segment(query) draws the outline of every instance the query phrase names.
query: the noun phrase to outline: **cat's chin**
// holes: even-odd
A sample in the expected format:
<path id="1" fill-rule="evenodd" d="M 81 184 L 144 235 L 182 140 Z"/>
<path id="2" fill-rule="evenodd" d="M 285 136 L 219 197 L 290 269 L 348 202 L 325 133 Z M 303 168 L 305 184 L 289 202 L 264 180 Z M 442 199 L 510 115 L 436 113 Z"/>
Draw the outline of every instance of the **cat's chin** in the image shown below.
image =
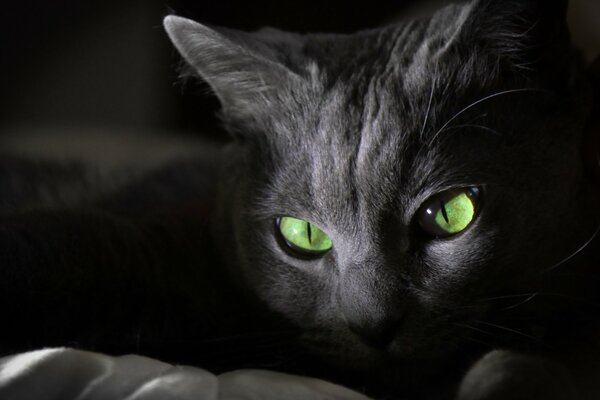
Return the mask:
<path id="1" fill-rule="evenodd" d="M 394 355 L 393 346 L 385 350 L 380 350 L 361 344 L 354 346 L 350 345 L 351 339 L 344 345 L 341 341 L 334 344 L 313 343 L 309 346 L 312 353 L 316 355 L 323 364 L 312 368 L 310 373 L 323 373 L 324 378 L 333 380 L 350 387 L 356 387 L 368 392 L 373 396 L 377 397 L 378 392 L 384 394 L 401 390 L 405 392 L 415 389 L 422 389 L 431 379 L 435 379 L 439 386 L 445 385 L 444 380 L 456 373 L 460 372 L 462 367 L 458 358 L 447 353 L 443 354 L 437 353 L 431 348 L 431 353 L 437 355 L 429 357 L 401 357 Z M 414 398 L 420 398 L 417 391 Z"/>
<path id="2" fill-rule="evenodd" d="M 383 349 L 374 348 L 361 343 L 354 343 L 351 341 L 345 344 L 339 343 L 304 343 L 310 352 L 316 355 L 327 363 L 335 367 L 351 371 L 376 371 L 403 364 L 407 362 L 421 361 L 442 358 L 449 355 L 450 351 L 439 351 L 439 349 L 428 349 L 419 354 L 412 352 L 408 352 L 403 349 L 392 344 L 389 348 Z"/>
<path id="3" fill-rule="evenodd" d="M 363 344 L 359 341 L 352 338 L 346 338 L 333 341 L 316 340 L 310 337 L 304 337 L 302 340 L 303 345 L 313 354 L 324 360 L 327 363 L 339 368 L 359 371 L 361 370 L 379 368 L 386 364 L 389 357 L 387 351 L 375 349 Z"/>
<path id="4" fill-rule="evenodd" d="M 378 350 L 367 349 L 366 351 L 352 351 L 328 353 L 319 352 L 320 356 L 329 364 L 337 368 L 358 372 L 368 370 L 377 370 L 383 368 L 389 364 L 389 358 L 386 353 Z"/>

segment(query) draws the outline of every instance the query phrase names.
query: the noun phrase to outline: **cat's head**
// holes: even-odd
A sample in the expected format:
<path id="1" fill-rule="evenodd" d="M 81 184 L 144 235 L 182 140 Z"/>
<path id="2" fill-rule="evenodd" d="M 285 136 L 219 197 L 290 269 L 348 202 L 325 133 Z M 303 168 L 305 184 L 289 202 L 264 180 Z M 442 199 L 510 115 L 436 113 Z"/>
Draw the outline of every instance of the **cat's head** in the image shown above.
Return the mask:
<path id="1" fill-rule="evenodd" d="M 252 33 L 209 27 L 173 16 L 164 20 L 168 34 L 194 71 L 212 87 L 222 104 L 222 119 L 234 138 L 224 153 L 221 188 L 219 237 L 232 269 L 266 304 L 303 329 L 306 344 L 340 361 L 364 366 L 385 359 L 425 359 L 449 352 L 490 314 L 489 297 L 531 293 L 543 279 L 544 271 L 567 256 L 590 236 L 599 220 L 591 182 L 586 176 L 580 154 L 588 100 L 564 22 L 565 6 L 557 2 L 472 0 L 449 5 L 428 16 L 405 20 L 390 26 L 349 35 L 320 34 L 302 35 L 267 29 Z"/>

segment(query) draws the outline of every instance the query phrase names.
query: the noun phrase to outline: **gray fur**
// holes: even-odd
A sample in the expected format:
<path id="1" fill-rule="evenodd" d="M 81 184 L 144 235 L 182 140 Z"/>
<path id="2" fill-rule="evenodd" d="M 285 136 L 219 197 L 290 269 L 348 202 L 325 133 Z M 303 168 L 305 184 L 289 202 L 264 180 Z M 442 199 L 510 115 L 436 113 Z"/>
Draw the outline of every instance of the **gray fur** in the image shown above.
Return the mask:
<path id="1" fill-rule="evenodd" d="M 165 26 L 176 46 L 196 72 L 209 83 L 223 104 L 223 121 L 236 138 L 224 151 L 220 187 L 220 210 L 217 234 L 232 274 L 273 309 L 303 329 L 307 345 L 330 360 L 359 369 L 394 366 L 449 356 L 461 348 L 481 321 L 497 317 L 492 303 L 481 299 L 536 291 L 548 282 L 542 271 L 563 259 L 589 238 L 600 222 L 593 185 L 585 173 L 580 153 L 588 99 L 563 23 L 563 6 L 549 6 L 546 14 L 540 14 L 541 1 L 472 1 L 448 5 L 431 16 L 350 35 L 280 33 L 274 30 L 246 33 L 211 28 L 175 16 L 166 17 Z M 446 189 L 473 185 L 483 187 L 483 205 L 476 221 L 466 232 L 446 239 L 430 239 L 420 232 L 414 215 L 427 198 Z M 311 221 L 330 235 L 335 248 L 322 258 L 307 260 L 291 257 L 279 244 L 274 222 L 277 217 L 290 215 Z M 364 340 L 392 330 L 392 341 L 382 349 Z"/>

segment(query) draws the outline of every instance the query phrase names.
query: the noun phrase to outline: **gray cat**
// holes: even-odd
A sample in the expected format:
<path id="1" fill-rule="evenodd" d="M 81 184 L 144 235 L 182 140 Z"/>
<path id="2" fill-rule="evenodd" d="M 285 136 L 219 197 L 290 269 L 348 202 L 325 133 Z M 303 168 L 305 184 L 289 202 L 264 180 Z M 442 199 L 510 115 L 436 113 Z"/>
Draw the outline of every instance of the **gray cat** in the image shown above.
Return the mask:
<path id="1" fill-rule="evenodd" d="M 597 309 L 599 252 L 595 239 L 600 223 L 597 188 L 584 166 L 581 151 L 591 106 L 591 88 L 567 34 L 564 2 L 472 0 L 448 5 L 430 15 L 351 35 L 318 34 L 302 35 L 265 29 L 253 34 L 205 26 L 173 15 L 165 19 L 166 31 L 195 74 L 207 81 L 222 104 L 222 120 L 234 139 L 224 152 L 219 184 L 219 219 L 215 234 L 230 273 L 270 308 L 301 329 L 303 344 L 328 362 L 378 382 L 389 398 L 427 397 L 419 379 L 436 379 L 433 398 L 445 398 L 457 389 L 461 399 L 531 398 L 558 399 L 595 398 L 589 377 L 594 368 L 585 366 L 583 354 L 591 354 Z M 496 349 L 475 364 L 459 386 L 460 372 L 487 350 Z"/>

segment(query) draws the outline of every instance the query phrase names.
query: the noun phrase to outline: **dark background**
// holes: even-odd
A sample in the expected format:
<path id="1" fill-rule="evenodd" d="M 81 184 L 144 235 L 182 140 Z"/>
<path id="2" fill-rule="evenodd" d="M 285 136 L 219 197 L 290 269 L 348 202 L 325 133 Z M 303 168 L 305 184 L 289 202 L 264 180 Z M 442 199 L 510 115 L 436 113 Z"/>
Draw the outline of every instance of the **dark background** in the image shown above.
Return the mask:
<path id="1" fill-rule="evenodd" d="M 162 0 L 110 1 L 88 0 L 35 0 L 5 2 L 0 13 L 0 77 L 0 135 L 20 127 L 40 129 L 68 127 L 95 128 L 141 131 L 198 132 L 215 135 L 218 130 L 213 114 L 218 105 L 214 99 L 204 94 L 206 88 L 199 84 L 183 85 L 178 83 L 176 68 L 180 59 L 169 43 L 161 25 L 162 18 L 171 12 L 207 23 L 249 30 L 266 25 L 293 31 L 349 32 L 382 24 L 392 19 L 411 0 L 394 0 L 350 2 L 346 1 L 254 1 L 232 0 L 210 1 Z"/>

